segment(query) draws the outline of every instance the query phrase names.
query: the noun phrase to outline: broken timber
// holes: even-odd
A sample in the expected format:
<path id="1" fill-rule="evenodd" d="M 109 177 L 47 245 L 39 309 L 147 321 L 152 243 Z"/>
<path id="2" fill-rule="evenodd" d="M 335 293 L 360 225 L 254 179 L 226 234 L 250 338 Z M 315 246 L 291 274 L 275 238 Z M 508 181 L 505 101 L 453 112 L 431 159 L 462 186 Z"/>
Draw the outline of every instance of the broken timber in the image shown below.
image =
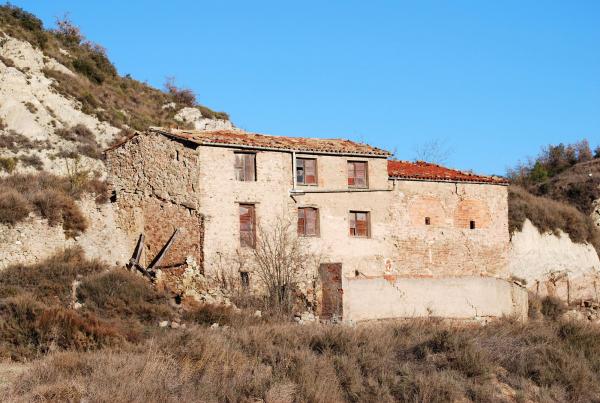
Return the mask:
<path id="1" fill-rule="evenodd" d="M 156 274 L 156 269 L 173 244 L 179 232 L 179 228 L 177 228 L 169 239 L 147 268 L 143 267 L 140 263 L 140 260 L 144 246 L 144 240 L 145 238 L 143 233 L 140 235 L 132 256 L 126 268 L 135 269 L 141 272 L 143 275 L 153 279 Z"/>

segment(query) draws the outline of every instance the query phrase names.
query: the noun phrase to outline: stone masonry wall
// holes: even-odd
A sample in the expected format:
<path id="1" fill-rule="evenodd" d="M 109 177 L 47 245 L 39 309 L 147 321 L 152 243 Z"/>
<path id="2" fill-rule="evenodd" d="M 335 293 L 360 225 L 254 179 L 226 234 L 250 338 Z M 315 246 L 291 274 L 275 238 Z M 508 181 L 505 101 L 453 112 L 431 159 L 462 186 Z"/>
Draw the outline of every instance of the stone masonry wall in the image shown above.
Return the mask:
<path id="1" fill-rule="evenodd" d="M 157 134 L 141 134 L 123 145 L 107 153 L 107 162 L 119 212 L 119 223 L 128 233 L 131 252 L 140 233 L 145 233 L 145 254 L 142 258 L 142 263 L 147 265 L 155 257 L 171 236 L 177 227 L 181 230 L 172 248 L 161 263 L 161 266 L 181 264 L 191 255 L 199 264 L 203 259 L 202 245 L 203 231 L 203 221 L 198 209 L 198 167 L 196 149 Z"/>

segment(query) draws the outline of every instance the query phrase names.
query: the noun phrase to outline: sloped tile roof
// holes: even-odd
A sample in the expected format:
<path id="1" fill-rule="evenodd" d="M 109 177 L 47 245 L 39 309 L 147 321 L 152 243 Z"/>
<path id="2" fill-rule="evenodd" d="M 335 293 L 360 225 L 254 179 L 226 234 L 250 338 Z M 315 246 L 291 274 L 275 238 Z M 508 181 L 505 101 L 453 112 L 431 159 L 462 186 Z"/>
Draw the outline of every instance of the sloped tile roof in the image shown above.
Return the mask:
<path id="1" fill-rule="evenodd" d="M 266 135 L 241 131 L 229 130 L 201 131 L 152 128 L 151 131 L 157 132 L 170 137 L 186 140 L 201 145 L 223 145 L 262 148 L 276 150 L 289 150 L 301 152 L 330 153 L 344 155 L 358 155 L 386 157 L 392 155 L 387 151 L 363 143 L 359 143 L 344 139 L 333 139 L 311 138 Z"/>
<path id="2" fill-rule="evenodd" d="M 508 184 L 508 180 L 500 177 L 487 176 L 483 176 L 448 168 L 438 165 L 421 161 L 413 162 L 394 160 L 388 160 L 388 175 L 392 178 L 441 181 L 460 182 L 470 182 L 500 184 Z"/>

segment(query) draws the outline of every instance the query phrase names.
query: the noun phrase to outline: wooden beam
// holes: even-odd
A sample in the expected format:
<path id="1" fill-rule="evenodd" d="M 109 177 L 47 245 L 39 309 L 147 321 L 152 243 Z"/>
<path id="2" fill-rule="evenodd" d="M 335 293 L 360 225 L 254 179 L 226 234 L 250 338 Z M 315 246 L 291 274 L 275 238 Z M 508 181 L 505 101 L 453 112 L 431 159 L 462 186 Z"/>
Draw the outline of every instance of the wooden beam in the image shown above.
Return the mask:
<path id="1" fill-rule="evenodd" d="M 150 264 L 147 269 L 150 272 L 155 270 L 155 267 L 157 267 L 163 258 L 169 250 L 173 244 L 176 237 L 179 231 L 178 227 L 174 232 L 173 234 L 165 245 L 161 250 L 159 253 Z"/>

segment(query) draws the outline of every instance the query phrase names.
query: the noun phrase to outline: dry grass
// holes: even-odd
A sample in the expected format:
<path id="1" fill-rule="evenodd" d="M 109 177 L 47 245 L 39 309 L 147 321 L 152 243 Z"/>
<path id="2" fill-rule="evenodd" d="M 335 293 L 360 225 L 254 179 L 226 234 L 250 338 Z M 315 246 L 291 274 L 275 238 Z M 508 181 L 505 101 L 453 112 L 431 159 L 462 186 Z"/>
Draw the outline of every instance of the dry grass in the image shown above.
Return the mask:
<path id="1" fill-rule="evenodd" d="M 414 321 L 403 323 L 369 324 L 354 328 L 343 326 L 300 326 L 288 324 L 265 325 L 215 331 L 204 327 L 172 331 L 135 346 L 111 348 L 96 352 L 80 353 L 67 352 L 53 354 L 35 364 L 31 371 L 18 379 L 9 395 L 11 399 L 27 401 L 75 400 L 110 401 L 116 397 L 124 401 L 309 401 L 313 402 L 412 401 L 442 402 L 455 401 L 497 402 L 510 400 L 503 390 L 509 390 L 521 400 L 587 402 L 596 400 L 600 394 L 598 366 L 600 362 L 599 329 L 585 324 L 546 322 L 526 324 L 504 321 L 484 327 L 459 328 L 432 321 Z"/>
<path id="2" fill-rule="evenodd" d="M 562 231 L 569 235 L 570 239 L 575 242 L 587 242 L 593 245 L 600 252 L 600 235 L 596 229 L 590 217 L 577 210 L 576 208 L 564 203 L 546 198 L 533 195 L 521 187 L 512 185 L 509 189 L 509 229 L 511 233 L 517 230 L 521 230 L 525 219 L 529 219 L 538 229 L 541 233 L 549 231 L 556 233 Z"/>
<path id="3" fill-rule="evenodd" d="M 85 194 L 95 194 L 97 202 L 102 203 L 107 201 L 108 191 L 106 183 L 94 178 L 90 178 L 88 172 L 76 172 L 69 177 L 60 177 L 42 172 L 35 175 L 16 175 L 0 178 L 0 223 L 14 224 L 26 218 L 30 212 L 34 212 L 42 217 L 46 218 L 51 226 L 61 224 L 67 236 L 74 236 L 86 230 L 87 222 L 81 211 L 75 202 Z"/>
<path id="4" fill-rule="evenodd" d="M 66 140 L 77 144 L 77 153 L 91 158 L 98 159 L 102 159 L 102 148 L 98 143 L 94 134 L 83 124 L 79 124 L 69 128 L 59 129 L 55 131 L 58 136 Z"/>
<path id="5" fill-rule="evenodd" d="M 4 397 L 8 401 L 222 401 L 309 402 L 416 401 L 437 402 L 460 401 L 490 402 L 505 401 L 547 401 L 582 402 L 597 401 L 600 395 L 600 329 L 597 325 L 551 320 L 558 312 L 550 300 L 541 311 L 550 317 L 525 323 L 502 319 L 487 326 L 450 324 L 434 320 L 365 323 L 354 327 L 343 325 L 299 325 L 253 318 L 251 312 L 197 305 L 182 315 L 187 328 L 165 329 L 157 327 L 157 320 L 170 319 L 177 313 L 168 297 L 157 292 L 146 280 L 122 269 L 112 269 L 85 259 L 78 250 L 69 250 L 35 266 L 13 266 L 0 274 L 0 356 L 17 360 L 35 359 L 29 370 L 13 380 Z M 81 280 L 76 299 L 84 305 L 78 310 L 71 309 L 71 283 L 76 279 Z M 214 329 L 208 326 L 215 322 L 230 325 Z"/>

